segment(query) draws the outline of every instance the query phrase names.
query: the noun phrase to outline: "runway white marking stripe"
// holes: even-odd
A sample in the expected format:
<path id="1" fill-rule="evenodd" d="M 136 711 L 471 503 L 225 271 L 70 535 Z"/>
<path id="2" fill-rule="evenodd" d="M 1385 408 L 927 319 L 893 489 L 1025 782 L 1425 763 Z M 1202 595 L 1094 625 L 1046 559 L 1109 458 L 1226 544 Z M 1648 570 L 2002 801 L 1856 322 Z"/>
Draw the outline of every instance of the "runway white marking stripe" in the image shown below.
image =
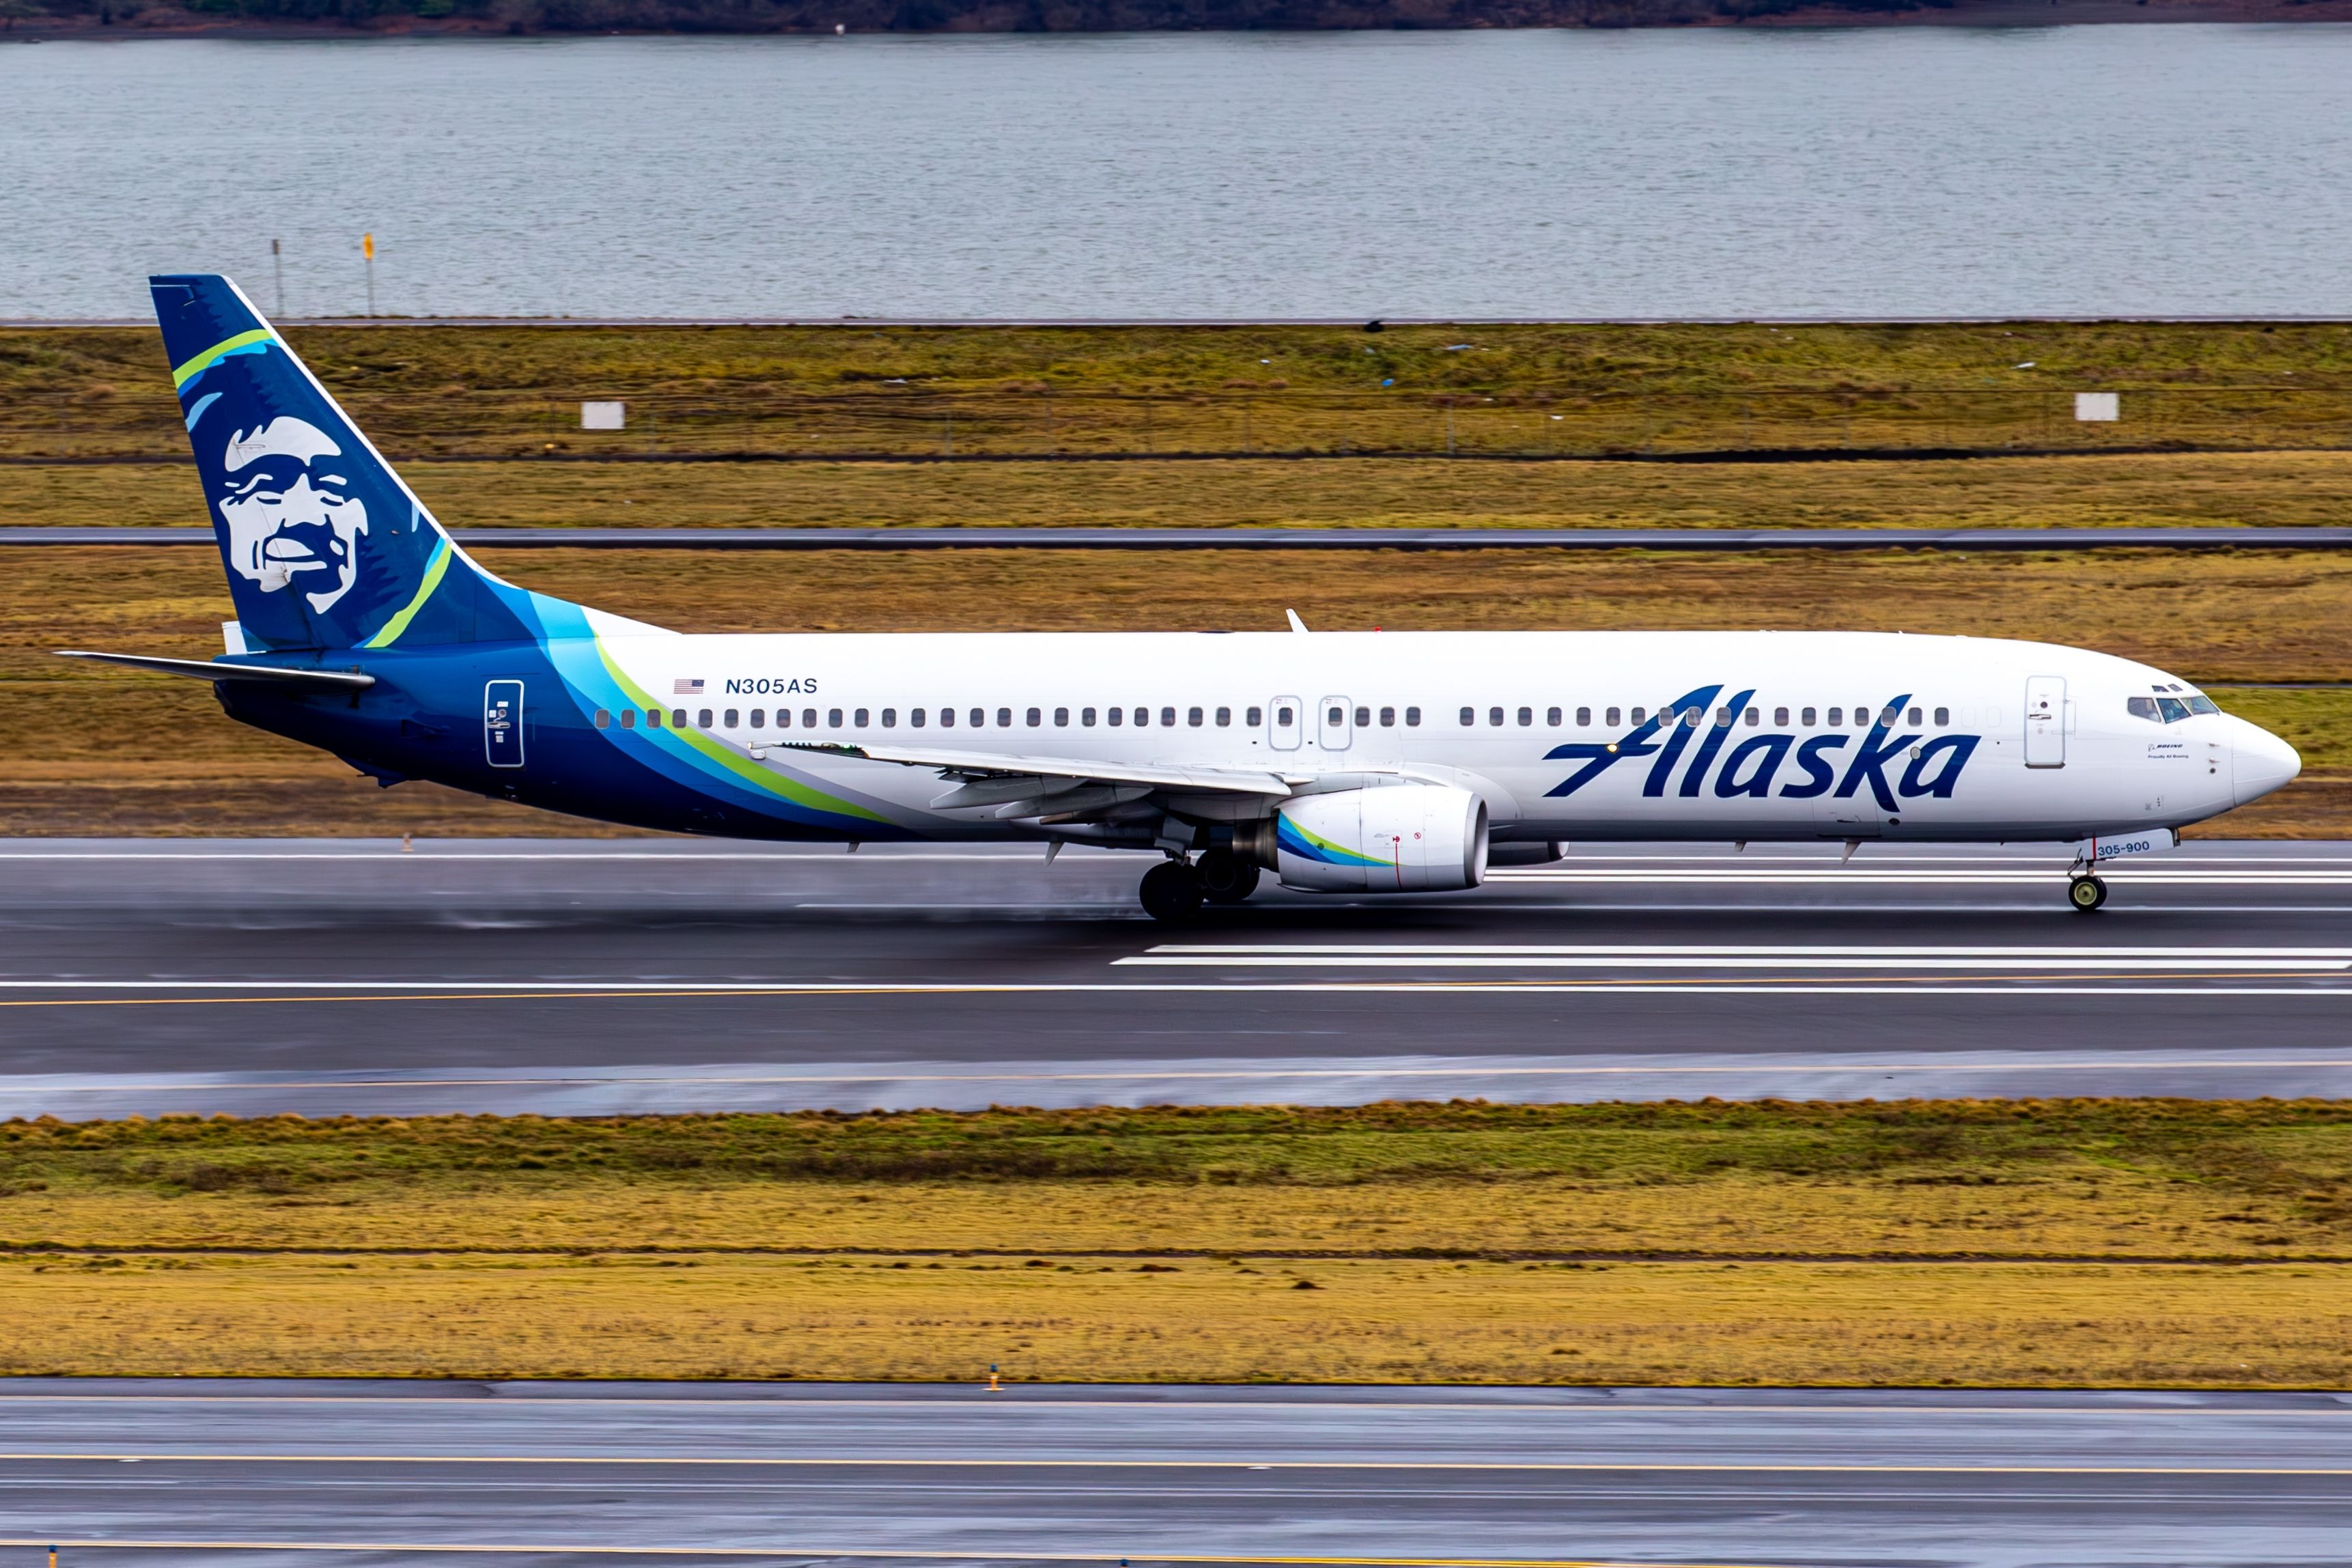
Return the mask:
<path id="1" fill-rule="evenodd" d="M 194 1453 L 144 1451 L 0 1452 L 0 1462 L 163 1462 L 197 1464 L 557 1466 L 757 1468 L 961 1470 L 979 1468 L 1236 1470 L 1308 1472 L 1587 1473 L 1723 1474 L 2140 1476 L 2196 1477 L 2352 1478 L 2352 1467 L 2147 1465 L 2008 1465 L 1608 1460 L 1579 1461 L 1502 1460 L 1496 1461 L 1158 1458 L 952 1458 L 751 1456 L 635 1456 Z"/>
<path id="2" fill-rule="evenodd" d="M 1152 954 L 1282 954 L 1659 956 L 1682 958 L 1743 957 L 1811 958 L 1844 955 L 1908 959 L 1941 957 L 2011 960 L 2052 956 L 2103 960 L 2138 958 L 2187 959 L 2278 959 L 2352 962 L 2352 948 L 2251 946 L 2093 946 L 1944 944 L 1754 943 L 1420 943 L 1354 942 L 1343 942 L 1158 943 L 1146 951 Z"/>
<path id="3" fill-rule="evenodd" d="M 0 1008 L 160 1005 L 261 1005 L 299 999 L 320 1003 L 429 1001 L 678 999 L 757 997 L 1078 994 L 1142 994 L 1523 995 L 1555 994 L 1722 995 L 2221 997 L 2352 998 L 2352 984 L 2253 985 L 2219 981 L 2205 984 L 2066 984 L 2027 976 L 2007 984 L 1977 980 L 1945 982 L 1928 977 L 1900 984 L 1856 980 L 1748 981 L 1699 977 L 1679 980 L 1586 979 L 1110 983 L 810 983 L 311 982 L 0 981 L 0 991 L 192 993 L 115 999 L 100 996 L 0 1002 Z"/>
<path id="4" fill-rule="evenodd" d="M 74 1539 L 45 1538 L 0 1539 L 0 1547 L 133 1550 L 540 1554 L 747 1559 L 835 1558 L 904 1562 L 1045 1562 L 1106 1564 L 1109 1552 L 953 1551 L 919 1552 L 859 1548 L 765 1548 L 538 1543 L 470 1543 L 347 1542 L 312 1542 L 119 1538 Z M 1129 1550 L 1119 1561 L 1149 1563 L 1311 1565 L 1317 1568 L 1751 1568 L 1755 1565 L 1703 1564 L 1584 1559 L 1443 1558 L 1147 1553 Z"/>
<path id="5" fill-rule="evenodd" d="M 2042 972 L 2112 971 L 2149 972 L 2196 969 L 2228 972 L 2287 970 L 2322 973 L 2352 970 L 2352 961 L 2337 958 L 2082 958 L 2046 956 L 1994 958 L 1825 956 L 1789 957 L 1589 955 L 1541 953 L 1296 953 L 1237 952 L 1220 955 L 1148 954 L 1114 960 L 1114 966 L 1397 968 L 1465 968 L 1839 970 L 1921 969 L 1970 971 L 1998 968 Z"/>
<path id="6" fill-rule="evenodd" d="M 1542 882 L 1777 884 L 1819 882 L 1981 885 L 2031 883 L 2053 886 L 2065 879 L 2063 866 L 2044 869 L 1920 870 L 1894 868 L 1832 867 L 1802 869 L 1658 869 L 1654 868 L 1496 869 L 1487 878 L 1496 883 Z M 2117 887 L 2158 884 L 2332 885 L 2352 883 L 2352 870 L 2253 869 L 2210 870 L 2132 868 L 2125 872 L 2109 866 L 2100 874 Z"/>

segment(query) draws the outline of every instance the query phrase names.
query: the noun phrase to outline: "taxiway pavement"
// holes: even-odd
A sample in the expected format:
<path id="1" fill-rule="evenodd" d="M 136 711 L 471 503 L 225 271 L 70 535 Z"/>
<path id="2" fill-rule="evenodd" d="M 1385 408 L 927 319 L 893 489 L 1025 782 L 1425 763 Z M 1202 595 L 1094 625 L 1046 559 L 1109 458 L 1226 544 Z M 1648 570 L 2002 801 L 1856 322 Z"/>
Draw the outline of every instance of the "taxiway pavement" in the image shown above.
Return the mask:
<path id="1" fill-rule="evenodd" d="M 0 1384 L 0 1549 L 24 1557 L 58 1542 L 64 1568 L 185 1564 L 361 1564 L 442 1559 L 581 1564 L 642 1559 L 1259 1564 L 1851 1564 L 2028 1568 L 2047 1564 L 2340 1564 L 2352 1563 L 2352 1395 L 1618 1389 L 964 1388 L 818 1385 L 156 1383 L 23 1379 Z"/>
<path id="2" fill-rule="evenodd" d="M 1249 904 L 1175 931 L 1143 920 L 1132 900 L 1140 858 L 1071 850 L 1049 868 L 1034 848 L 771 847 L 646 840 L 534 841 L 17 841 L 0 850 L 0 1114 L 564 1112 L 769 1107 L 1362 1100 L 1466 1095 L 1522 1100 L 2095 1093 L 2340 1095 L 2352 1091 L 2352 845 L 2201 843 L 2115 872 L 2108 909 L 2085 918 L 2063 904 L 2063 854 L 1870 846 L 1842 866 L 1837 846 L 1578 847 L 1559 866 L 1502 872 L 1484 889 L 1399 900 L 1327 899 L 1263 890 Z"/>

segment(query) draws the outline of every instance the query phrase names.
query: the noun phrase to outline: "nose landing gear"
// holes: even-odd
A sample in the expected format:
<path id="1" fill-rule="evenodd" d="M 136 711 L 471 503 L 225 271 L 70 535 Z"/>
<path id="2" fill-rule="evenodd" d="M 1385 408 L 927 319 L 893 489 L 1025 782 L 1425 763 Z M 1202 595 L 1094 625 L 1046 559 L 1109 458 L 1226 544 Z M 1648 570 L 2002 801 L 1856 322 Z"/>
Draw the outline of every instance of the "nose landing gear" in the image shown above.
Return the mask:
<path id="1" fill-rule="evenodd" d="M 2077 913 L 2086 914 L 2095 912 L 2106 900 L 2108 890 L 2105 881 L 2095 875 L 2086 873 L 2070 877 L 2067 895 L 2070 905 Z"/>

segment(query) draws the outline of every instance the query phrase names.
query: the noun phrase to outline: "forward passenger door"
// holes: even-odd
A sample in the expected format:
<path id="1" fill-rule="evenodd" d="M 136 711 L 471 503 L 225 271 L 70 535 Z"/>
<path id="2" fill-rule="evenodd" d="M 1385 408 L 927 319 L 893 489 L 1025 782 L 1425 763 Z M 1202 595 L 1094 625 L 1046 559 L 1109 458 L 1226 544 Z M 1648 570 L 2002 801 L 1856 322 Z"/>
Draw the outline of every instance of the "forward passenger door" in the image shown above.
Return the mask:
<path id="1" fill-rule="evenodd" d="M 2065 763 L 2066 682 L 2063 678 L 2039 677 L 2027 680 L 2025 701 L 2024 763 L 2028 768 L 2059 768 Z"/>

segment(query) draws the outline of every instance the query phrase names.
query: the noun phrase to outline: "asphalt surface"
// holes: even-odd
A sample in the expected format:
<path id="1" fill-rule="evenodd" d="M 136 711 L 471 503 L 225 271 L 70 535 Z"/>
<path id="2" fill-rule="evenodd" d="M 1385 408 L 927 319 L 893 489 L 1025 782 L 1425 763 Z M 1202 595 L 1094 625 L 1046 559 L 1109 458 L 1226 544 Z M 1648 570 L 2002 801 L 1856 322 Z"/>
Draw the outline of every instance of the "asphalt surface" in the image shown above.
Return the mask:
<path id="1" fill-rule="evenodd" d="M 2112 871 L 2108 908 L 2085 918 L 2063 906 L 2063 851 L 1866 847 L 1843 866 L 1837 846 L 1579 847 L 1556 867 L 1502 872 L 1479 890 L 1381 901 L 1262 891 L 1246 905 L 1177 930 L 1152 925 L 1133 903 L 1141 858 L 1073 849 L 1049 868 L 1034 847 L 782 847 L 673 840 L 376 842 L 16 840 L 0 850 L 0 1114 L 352 1113 L 1265 1101 L 1356 1103 L 1385 1097 L 1539 1100 L 2137 1093 L 2230 1097 L 2352 1094 L 2352 845 L 2200 844 Z"/>
<path id="2" fill-rule="evenodd" d="M 1685 552 L 1747 552 L 1805 548 L 1848 550 L 1930 549 L 1976 552 L 2145 547 L 2194 550 L 2352 548 L 2352 528 L 2326 527 L 2021 529 L 1714 529 L 1608 530 L 1202 527 L 1199 528 L 881 528 L 815 529 L 478 529 L 452 531 L 458 542 L 470 548 L 566 548 L 908 551 L 950 549 L 1163 550 L 1174 549 L 1338 550 L 1639 549 Z M 0 528 L 0 545 L 211 545 L 215 535 L 205 527 L 36 527 Z"/>
<path id="3" fill-rule="evenodd" d="M 653 1556 L 965 1562 L 1538 1564 L 1603 1563 L 1824 1565 L 2336 1564 L 2352 1563 L 2352 1395 L 1546 1389 L 897 1388 L 869 1385 L 236 1384 L 20 1381 L 0 1385 L 0 1559 L 32 1564 L 55 1542 L 65 1565 L 257 1563 L 369 1565 L 421 1554 L 554 1564 Z"/>

